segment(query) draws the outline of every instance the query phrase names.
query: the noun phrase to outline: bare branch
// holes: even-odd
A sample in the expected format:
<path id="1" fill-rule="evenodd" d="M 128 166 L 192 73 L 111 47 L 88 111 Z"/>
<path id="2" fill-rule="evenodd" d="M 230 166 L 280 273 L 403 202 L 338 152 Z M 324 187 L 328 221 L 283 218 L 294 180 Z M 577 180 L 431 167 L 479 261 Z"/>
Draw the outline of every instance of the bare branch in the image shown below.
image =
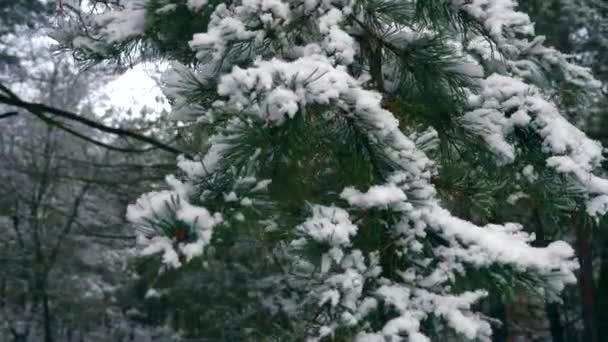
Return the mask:
<path id="1" fill-rule="evenodd" d="M 167 151 L 176 154 L 183 154 L 183 152 L 174 147 L 168 145 L 152 138 L 132 131 L 108 126 L 68 111 L 53 107 L 40 103 L 29 102 L 25 101 L 20 98 L 4 85 L 0 84 L 0 90 L 7 95 L 0 95 L 0 102 L 9 105 L 25 109 L 40 118 L 44 117 L 50 120 L 45 113 L 73 121 L 98 130 L 103 132 L 108 133 L 122 137 L 131 138 L 151 145 L 159 149 Z M 84 138 L 84 135 L 66 127 L 61 124 L 60 128 L 83 139 L 93 143 L 91 138 Z M 110 149 L 110 145 L 96 141 L 94 143 Z M 113 146 L 112 149 L 122 149 Z M 56 127 L 58 122 L 53 120 Z"/>
<path id="2" fill-rule="evenodd" d="M 139 149 L 118 147 L 96 140 L 89 137 L 65 125 L 58 121 L 52 119 L 44 115 L 35 112 L 31 112 L 36 116 L 50 125 L 57 127 L 62 130 L 79 138 L 95 145 L 111 150 L 119 152 L 128 153 L 143 153 L 148 152 L 152 149 Z"/>
<path id="3" fill-rule="evenodd" d="M 12 112 L 8 112 L 1 114 L 0 115 L 0 120 L 3 119 L 14 116 L 18 115 L 18 112 L 14 111 L 10 111 Z"/>

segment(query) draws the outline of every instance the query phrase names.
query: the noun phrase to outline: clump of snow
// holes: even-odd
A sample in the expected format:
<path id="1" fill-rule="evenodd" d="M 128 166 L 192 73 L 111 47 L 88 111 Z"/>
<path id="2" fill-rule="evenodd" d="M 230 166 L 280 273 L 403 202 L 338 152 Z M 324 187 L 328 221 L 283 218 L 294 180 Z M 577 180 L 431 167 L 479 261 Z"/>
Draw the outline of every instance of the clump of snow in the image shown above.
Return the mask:
<path id="1" fill-rule="evenodd" d="M 522 192 L 517 192 L 508 196 L 507 201 L 508 204 L 514 205 L 521 199 L 529 197 L 528 196 L 528 195 Z"/>
<path id="2" fill-rule="evenodd" d="M 99 14 L 95 16 L 96 24 L 103 28 L 99 31 L 104 37 L 105 41 L 109 43 L 119 43 L 140 35 L 144 33 L 146 28 L 146 8 L 148 0 L 129 1 L 124 9 Z"/>
<path id="3" fill-rule="evenodd" d="M 209 0 L 187 0 L 187 5 L 189 9 L 196 11 L 200 10 L 203 6 L 207 5 L 208 1 Z"/>
<path id="4" fill-rule="evenodd" d="M 519 110 L 513 114 L 510 119 L 510 120 L 514 126 L 521 127 L 525 127 L 530 123 L 531 119 L 531 118 L 526 112 L 522 110 Z"/>
<path id="5" fill-rule="evenodd" d="M 341 194 L 340 197 L 346 200 L 350 205 L 363 208 L 382 207 L 388 207 L 395 204 L 404 202 L 407 198 L 403 190 L 398 187 L 394 184 L 386 184 L 388 185 L 372 186 L 367 192 L 363 193 L 352 187 L 345 188 Z"/>
<path id="6" fill-rule="evenodd" d="M 346 64 L 350 64 L 353 62 L 355 53 L 355 42 L 353 38 L 340 27 L 340 23 L 344 20 L 344 13 L 345 9 L 339 9 L 333 6 L 327 13 L 319 18 L 319 30 L 325 37 L 323 44 L 325 51 L 329 54 L 335 54 L 337 60 Z"/>
<path id="7" fill-rule="evenodd" d="M 146 219 L 157 214 L 162 215 L 165 211 L 167 203 L 171 203 L 174 198 L 175 193 L 166 189 L 165 191 L 146 193 L 139 197 L 135 205 L 128 205 L 126 216 L 129 221 L 138 224 L 144 224 Z"/>
<path id="8" fill-rule="evenodd" d="M 162 295 L 159 291 L 153 288 L 151 288 L 147 290 L 145 296 L 146 299 L 153 298 L 160 298 Z"/>
<path id="9" fill-rule="evenodd" d="M 138 234 L 138 245 L 142 248 L 141 255 L 150 255 L 162 253 L 162 262 L 170 266 L 176 268 L 181 266 L 181 257 L 188 261 L 195 257 L 202 255 L 204 249 L 211 241 L 213 228 L 224 221 L 220 213 L 212 214 L 205 208 L 192 205 L 187 201 L 188 186 L 180 182 L 173 177 L 168 177 L 168 184 L 177 187 L 174 189 L 148 193 L 141 196 L 134 205 L 130 205 L 127 209 L 127 219 L 132 223 L 146 228 L 142 233 Z M 165 220 L 172 217 L 179 220 L 179 224 L 184 225 L 195 234 L 195 241 L 179 242 L 174 240 L 173 237 L 155 234 L 151 236 L 149 227 L 159 220 Z"/>
<path id="10" fill-rule="evenodd" d="M 350 244 L 350 239 L 357 233 L 357 226 L 350 221 L 348 213 L 343 209 L 336 207 L 329 207 L 318 205 L 312 206 L 312 216 L 296 228 L 300 232 L 305 236 L 322 243 L 327 243 L 332 246 L 344 246 Z"/>
<path id="11" fill-rule="evenodd" d="M 280 87 L 271 91 L 266 98 L 265 102 L 263 105 L 265 109 L 265 118 L 269 121 L 278 124 L 282 124 L 285 118 L 293 118 L 297 112 L 299 107 L 298 104 L 299 97 L 292 91 L 285 88 Z"/>
<path id="12" fill-rule="evenodd" d="M 199 50 L 197 57 L 202 58 L 205 54 L 204 50 L 213 50 L 216 56 L 216 60 L 220 58 L 220 54 L 225 51 L 227 42 L 234 40 L 241 41 L 251 39 L 255 37 L 255 32 L 249 31 L 242 22 L 230 16 L 227 16 L 222 18 L 218 16 L 214 17 L 209 25 L 209 30 L 204 33 L 199 33 L 195 34 L 189 44 L 195 50 Z M 215 11 L 219 13 L 227 10 L 221 11 L 222 9 L 218 7 Z"/>
<path id="13" fill-rule="evenodd" d="M 514 145 L 507 141 L 507 137 L 513 130 L 515 123 L 518 126 L 524 126 L 525 120 L 521 120 L 521 114 L 517 114 L 517 119 L 511 120 L 504 115 L 504 112 L 523 105 L 523 99 L 518 96 L 526 93 L 528 86 L 522 82 L 510 78 L 494 74 L 480 81 L 480 90 L 479 95 L 472 96 L 469 101 L 475 109 L 468 112 L 461 119 L 464 126 L 472 132 L 481 136 L 487 144 L 489 149 L 500 157 L 499 162 L 504 163 L 509 163 L 514 161 L 516 157 Z"/>
<path id="14" fill-rule="evenodd" d="M 156 13 L 159 14 L 163 14 L 172 12 L 176 10 L 177 9 L 177 5 L 175 4 L 168 4 L 156 10 Z"/>
<path id="15" fill-rule="evenodd" d="M 535 171 L 533 166 L 531 165 L 526 165 L 522 170 L 522 175 L 529 181 L 527 182 L 533 183 L 538 179 L 538 175 Z"/>
<path id="16" fill-rule="evenodd" d="M 166 265 L 174 268 L 178 268 L 182 265 L 177 251 L 173 247 L 173 242 L 169 238 L 162 236 L 156 236 L 149 239 L 140 236 L 138 240 L 138 244 L 144 246 L 139 255 L 145 256 L 158 254 L 162 252 L 162 263 Z"/>

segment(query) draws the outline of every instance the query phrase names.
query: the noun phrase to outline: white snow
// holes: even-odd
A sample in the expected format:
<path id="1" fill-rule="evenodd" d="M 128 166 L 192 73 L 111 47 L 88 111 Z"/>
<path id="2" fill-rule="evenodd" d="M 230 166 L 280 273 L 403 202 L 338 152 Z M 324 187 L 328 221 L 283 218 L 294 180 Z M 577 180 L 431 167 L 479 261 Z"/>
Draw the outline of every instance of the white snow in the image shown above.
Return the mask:
<path id="1" fill-rule="evenodd" d="M 394 184 L 386 184 L 388 185 L 372 186 L 367 192 L 363 193 L 352 187 L 345 188 L 341 194 L 340 197 L 346 200 L 350 205 L 363 208 L 382 207 L 386 207 L 403 202 L 408 198 L 402 190 Z"/>
<path id="2" fill-rule="evenodd" d="M 142 0 L 138 1 L 132 1 L 128 2 L 126 7 L 122 10 L 108 12 L 96 15 L 95 20 L 97 24 L 102 27 L 100 32 L 108 43 L 119 43 L 140 35 L 143 34 L 146 28 L 146 8 L 147 0 Z"/>
<path id="3" fill-rule="evenodd" d="M 329 207 L 316 205 L 312 207 L 312 216 L 296 228 L 300 232 L 304 235 L 318 242 L 328 243 L 332 246 L 342 246 L 349 245 L 351 237 L 355 235 L 357 231 L 357 226 L 350 221 L 348 213 L 343 209 L 336 207 Z"/>
<path id="4" fill-rule="evenodd" d="M 184 229 L 192 230 L 196 237 L 196 241 L 175 244 L 170 236 L 157 235 L 148 238 L 139 233 L 138 237 L 138 244 L 142 249 L 140 255 L 149 255 L 162 253 L 162 262 L 174 268 L 181 267 L 180 255 L 184 256 L 186 261 L 198 256 L 202 255 L 205 246 L 210 243 L 214 227 L 224 221 L 220 213 L 212 214 L 205 208 L 192 205 L 188 202 L 182 187 L 186 186 L 172 177 L 168 177 L 170 185 L 179 187 L 172 191 L 168 190 L 147 193 L 141 196 L 134 205 L 130 205 L 127 209 L 127 218 L 132 224 L 148 227 L 151 223 L 147 220 L 165 219 L 173 215 L 185 225 Z"/>
<path id="5" fill-rule="evenodd" d="M 527 182 L 533 183 L 538 179 L 538 175 L 535 171 L 533 166 L 531 165 L 526 165 L 522 170 L 522 175 L 529 181 Z"/>
<path id="6" fill-rule="evenodd" d="M 187 4 L 188 8 L 195 11 L 200 10 L 203 6 L 207 5 L 208 1 L 209 0 L 187 0 Z"/>

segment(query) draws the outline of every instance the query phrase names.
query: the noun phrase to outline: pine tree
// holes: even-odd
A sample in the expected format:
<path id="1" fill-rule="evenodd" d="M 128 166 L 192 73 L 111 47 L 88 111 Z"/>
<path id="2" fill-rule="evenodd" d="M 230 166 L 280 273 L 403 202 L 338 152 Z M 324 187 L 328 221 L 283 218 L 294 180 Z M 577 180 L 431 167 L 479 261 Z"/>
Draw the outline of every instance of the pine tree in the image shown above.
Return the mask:
<path id="1" fill-rule="evenodd" d="M 239 0 L 131 0 L 121 6 L 102 3 L 91 14 L 68 17 L 57 37 L 83 61 L 114 63 L 119 67 L 156 58 L 173 62 L 164 79 L 164 91 L 173 102 L 173 118 L 189 122 L 183 132 L 191 143 L 191 154 L 177 159 L 183 174 L 167 176 L 168 190 L 147 193 L 128 209 L 128 217 L 138 228 L 142 256 L 158 256 L 162 271 L 149 286 L 176 288 L 164 302 L 189 306 L 182 318 L 175 311 L 174 326 L 191 334 L 223 340 L 285 340 L 430 341 L 455 335 L 489 342 L 494 321 L 483 312 L 484 298 L 491 294 L 505 295 L 522 288 L 544 299 L 556 300 L 564 286 L 573 282 L 577 265 L 572 248 L 562 241 L 533 246 L 534 230 L 508 221 L 528 222 L 540 212 L 558 222 L 574 222 L 572 217 L 591 222 L 608 211 L 608 181 L 593 174 L 603 160 L 602 147 L 566 120 L 559 110 L 576 100 L 593 98 L 600 86 L 587 69 L 571 64 L 568 57 L 542 43 L 527 15 L 518 11 L 514 0 Z"/>

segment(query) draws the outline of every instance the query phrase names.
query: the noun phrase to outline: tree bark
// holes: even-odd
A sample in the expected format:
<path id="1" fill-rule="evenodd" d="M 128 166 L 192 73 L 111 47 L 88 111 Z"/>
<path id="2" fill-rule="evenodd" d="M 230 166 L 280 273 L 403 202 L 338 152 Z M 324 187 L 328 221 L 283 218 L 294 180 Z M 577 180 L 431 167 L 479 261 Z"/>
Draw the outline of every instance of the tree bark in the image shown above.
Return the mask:
<path id="1" fill-rule="evenodd" d="M 584 328 L 584 341 L 589 342 L 599 342 L 598 329 L 596 318 L 596 310 L 595 306 L 596 302 L 593 276 L 592 253 L 589 237 L 590 232 L 586 224 L 583 221 L 577 222 L 575 229 L 576 233 L 576 251 L 580 266 L 578 277 L 578 285 L 581 298 Z"/>

